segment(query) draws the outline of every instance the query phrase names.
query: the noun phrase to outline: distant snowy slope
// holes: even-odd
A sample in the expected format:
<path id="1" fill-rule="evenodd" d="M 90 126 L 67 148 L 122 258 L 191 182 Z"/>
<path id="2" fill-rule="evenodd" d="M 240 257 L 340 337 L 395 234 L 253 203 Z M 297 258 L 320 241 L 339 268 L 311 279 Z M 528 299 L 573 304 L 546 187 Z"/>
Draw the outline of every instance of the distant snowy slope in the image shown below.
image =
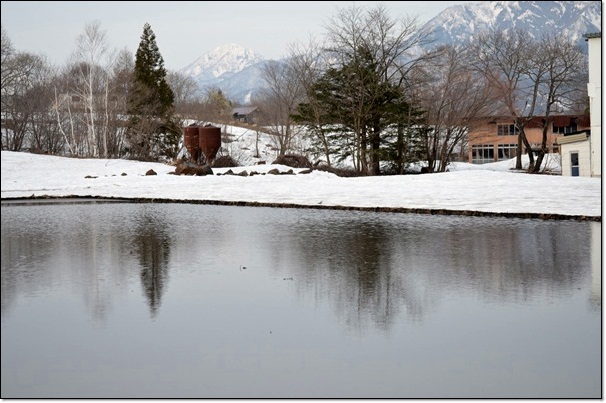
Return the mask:
<path id="1" fill-rule="evenodd" d="M 247 49 L 235 44 L 224 44 L 216 48 L 210 52 L 199 57 L 180 71 L 184 74 L 190 76 L 200 83 L 215 83 L 226 79 L 242 71 L 251 66 L 264 60 L 262 56 L 249 49 Z"/>
<path id="2" fill-rule="evenodd" d="M 433 46 L 466 42 L 475 35 L 485 30 L 495 28 L 506 31 L 513 28 L 526 30 L 531 37 L 538 38 L 545 32 L 557 32 L 569 37 L 574 41 L 583 41 L 583 34 L 601 31 L 601 1 L 482 1 L 453 6 L 448 8 L 426 23 L 424 28 L 432 32 L 435 40 Z"/>

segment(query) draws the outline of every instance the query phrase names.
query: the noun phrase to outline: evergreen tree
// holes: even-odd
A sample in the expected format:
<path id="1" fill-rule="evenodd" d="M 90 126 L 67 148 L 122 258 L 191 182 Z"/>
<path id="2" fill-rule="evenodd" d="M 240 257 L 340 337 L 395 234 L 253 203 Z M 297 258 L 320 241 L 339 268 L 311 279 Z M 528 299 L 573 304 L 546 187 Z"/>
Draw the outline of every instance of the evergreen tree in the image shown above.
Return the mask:
<path id="1" fill-rule="evenodd" d="M 300 104 L 294 116 L 295 121 L 306 125 L 313 135 L 312 144 L 316 150 L 322 150 L 328 161 L 333 155 L 338 162 L 348 159 L 353 161 L 355 169 L 365 174 L 379 175 L 381 162 L 390 162 L 392 172 L 404 165 L 404 125 L 413 123 L 404 119 L 412 110 L 401 88 L 394 83 L 385 79 L 375 55 L 366 46 L 360 46 L 343 65 L 329 68 L 320 76 L 307 94 L 308 103 Z M 421 112 L 415 110 L 413 114 L 416 118 Z"/>
<path id="2" fill-rule="evenodd" d="M 157 159 L 161 157 L 173 158 L 177 155 L 180 136 L 180 130 L 173 121 L 174 99 L 174 94 L 166 80 L 167 73 L 164 67 L 164 62 L 156 43 L 156 37 L 150 25 L 146 22 L 136 56 L 132 87 L 128 102 L 129 122 L 127 133 L 127 139 L 129 143 L 129 152 L 135 159 L 146 160 Z"/>

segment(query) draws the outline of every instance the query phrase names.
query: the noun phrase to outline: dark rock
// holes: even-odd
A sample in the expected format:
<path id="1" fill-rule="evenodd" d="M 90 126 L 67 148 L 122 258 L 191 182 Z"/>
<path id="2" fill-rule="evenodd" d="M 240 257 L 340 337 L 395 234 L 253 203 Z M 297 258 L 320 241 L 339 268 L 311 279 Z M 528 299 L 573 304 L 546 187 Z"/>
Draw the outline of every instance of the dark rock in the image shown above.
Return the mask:
<path id="1" fill-rule="evenodd" d="M 213 171 L 211 167 L 207 164 L 197 168 L 196 175 L 200 176 L 213 175 Z"/>
<path id="2" fill-rule="evenodd" d="M 212 168 L 206 164 L 201 166 L 194 163 L 188 162 L 182 162 L 176 166 L 175 174 L 180 175 L 194 175 L 199 176 L 212 175 L 213 173 Z"/>
<path id="3" fill-rule="evenodd" d="M 188 162 L 185 161 L 178 164 L 175 169 L 175 173 L 178 175 L 194 175 L 198 166 L 194 163 Z"/>

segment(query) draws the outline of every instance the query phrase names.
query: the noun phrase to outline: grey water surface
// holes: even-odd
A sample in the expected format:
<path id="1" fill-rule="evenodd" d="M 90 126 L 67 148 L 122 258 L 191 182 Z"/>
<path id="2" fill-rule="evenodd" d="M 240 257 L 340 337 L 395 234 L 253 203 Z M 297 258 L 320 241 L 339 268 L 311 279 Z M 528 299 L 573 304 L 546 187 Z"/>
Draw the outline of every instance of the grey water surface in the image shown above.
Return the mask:
<path id="1" fill-rule="evenodd" d="M 601 280 L 601 223 L 320 210 L 175 204 L 83 203 L 12 205 L 3 203 L 1 227 L 1 398 L 284 398 L 293 397 L 310 398 L 602 398 Z"/>

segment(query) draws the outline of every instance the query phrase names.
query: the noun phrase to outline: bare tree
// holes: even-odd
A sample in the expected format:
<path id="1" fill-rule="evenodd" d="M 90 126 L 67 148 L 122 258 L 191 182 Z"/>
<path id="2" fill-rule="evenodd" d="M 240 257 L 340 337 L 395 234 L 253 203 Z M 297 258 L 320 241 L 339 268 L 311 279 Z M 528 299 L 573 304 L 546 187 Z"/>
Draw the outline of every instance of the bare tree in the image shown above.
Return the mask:
<path id="1" fill-rule="evenodd" d="M 28 113 L 24 113 L 25 106 L 24 103 L 27 103 L 27 93 L 30 86 L 29 79 L 34 73 L 37 63 L 34 56 L 30 54 L 18 54 L 15 49 L 4 27 L 1 27 L 1 123 L 2 149 L 17 151 L 23 147 L 27 130 Z"/>
<path id="2" fill-rule="evenodd" d="M 107 153 L 109 158 L 121 157 L 123 155 L 125 140 L 125 132 L 127 124 L 127 101 L 132 85 L 132 76 L 134 68 L 134 54 L 129 50 L 125 48 L 120 50 L 112 64 L 109 85 L 109 99 L 107 99 Z"/>
<path id="3" fill-rule="evenodd" d="M 427 77 L 418 94 L 418 101 L 422 109 L 427 110 L 427 120 L 431 129 L 427 131 L 424 137 L 424 148 L 429 172 L 444 172 L 454 151 L 466 141 L 468 129 L 474 125 L 479 119 L 495 112 L 494 107 L 497 98 L 494 90 L 486 81 L 483 76 L 474 72 L 467 63 L 469 56 L 461 47 L 447 46 L 439 50 L 432 66 L 426 73 Z"/>
<path id="4" fill-rule="evenodd" d="M 522 146 L 525 147 L 530 160 L 530 165 L 534 165 L 534 158 L 531 147 L 525 135 L 525 128 L 532 119 L 536 111 L 538 96 L 538 82 L 530 82 L 528 74 L 532 71 L 531 64 L 532 55 L 537 49 L 530 35 L 523 30 L 515 29 L 509 32 L 493 30 L 479 34 L 472 46 L 474 50 L 475 58 L 473 58 L 475 67 L 485 77 L 498 93 L 500 101 L 513 119 L 518 131 L 518 140 L 516 158 L 516 169 L 522 169 Z"/>
<path id="5" fill-rule="evenodd" d="M 513 119 L 518 131 L 518 148 L 516 156 L 516 169 L 522 169 L 521 155 L 523 144 L 529 157 L 529 171 L 538 172 L 547 149 L 546 143 L 548 127 L 551 123 L 550 116 L 555 105 L 570 106 L 573 100 L 577 100 L 580 88 L 578 79 L 583 77 L 582 56 L 580 51 L 569 38 L 562 37 L 560 33 L 554 34 L 547 33 L 541 40 L 535 40 L 524 30 L 516 29 L 506 32 L 494 29 L 478 36 L 474 44 L 475 66 L 486 77 L 496 90 L 503 105 Z M 535 117 L 543 114 L 543 140 L 537 152 L 539 160 L 535 161 L 534 151 L 525 134 L 525 128 Z"/>
<path id="6" fill-rule="evenodd" d="M 293 145 L 295 132 L 293 130 L 293 114 L 295 113 L 297 105 L 303 100 L 304 94 L 304 89 L 301 82 L 298 78 L 298 72 L 295 66 L 291 61 L 287 60 L 283 62 L 271 61 L 264 65 L 262 69 L 262 77 L 267 85 L 261 89 L 259 99 L 255 101 L 260 105 L 261 114 L 263 122 L 270 130 L 276 143 L 279 155 L 283 155 L 289 151 Z"/>
<path id="7" fill-rule="evenodd" d="M 108 123 L 107 106 L 109 94 L 109 79 L 108 70 L 102 66 L 107 55 L 106 32 L 101 30 L 101 24 L 98 20 L 85 24 L 84 32 L 77 37 L 76 44 L 76 50 L 73 56 L 74 64 L 71 72 L 76 74 L 76 84 L 73 89 L 73 96 L 77 97 L 82 106 L 80 115 L 86 127 L 86 156 L 97 157 L 102 156 L 107 158 L 107 127 Z"/>
<path id="8" fill-rule="evenodd" d="M 332 167 L 332 155 L 336 153 L 331 134 L 333 125 L 326 105 L 319 101 L 315 93 L 316 86 L 325 68 L 325 64 L 322 53 L 322 47 L 311 38 L 307 45 L 294 44 L 289 47 L 289 59 L 292 67 L 297 73 L 296 77 L 299 81 L 305 95 L 303 102 L 298 105 L 296 113 L 293 118 L 296 123 L 305 124 L 307 130 L 305 134 L 313 148 L 309 151 L 314 151 L 319 156 L 323 156 L 327 165 Z"/>
<path id="9" fill-rule="evenodd" d="M 29 144 L 32 151 L 40 153 L 55 154 L 60 154 L 64 151 L 65 141 L 59 130 L 58 124 L 52 107 L 54 99 L 54 90 L 55 82 L 57 77 L 56 68 L 44 63 L 36 75 L 31 89 L 29 92 L 29 98 L 33 111 L 31 123 L 29 127 Z"/>
<path id="10" fill-rule="evenodd" d="M 18 152 L 29 145 L 27 137 L 31 131 L 40 99 L 37 96 L 36 91 L 48 77 L 48 65 L 43 57 L 28 53 L 16 53 L 5 61 L 3 68 L 8 70 L 11 78 L 3 83 L 2 94 L 2 148 Z"/>
<path id="11" fill-rule="evenodd" d="M 560 35 L 546 34 L 538 43 L 537 49 L 532 56 L 532 64 L 534 68 L 530 75 L 538 84 L 539 97 L 544 101 L 542 139 L 540 147 L 537 151 L 537 159 L 533 166 L 528 167 L 531 172 L 536 173 L 540 172 L 543 160 L 548 151 L 547 144 L 547 134 L 553 123 L 552 112 L 560 110 L 569 110 L 574 108 L 580 94 L 586 94 L 585 88 L 587 81 L 586 59 L 579 46 L 569 39 Z"/>
<path id="12" fill-rule="evenodd" d="M 201 91 L 196 81 L 191 77 L 176 71 L 172 71 L 167 74 L 166 79 L 175 96 L 175 112 L 183 118 L 188 117 L 193 118 L 195 111 L 199 106 L 201 101 Z"/>
<path id="13" fill-rule="evenodd" d="M 13 44 L 6 31 L 3 26 L 1 28 L 1 46 L 0 50 L 1 60 L 1 88 L 4 95 L 4 89 L 13 82 L 15 78 L 18 74 L 18 71 L 15 67 L 11 62 L 11 60 L 16 53 Z"/>

